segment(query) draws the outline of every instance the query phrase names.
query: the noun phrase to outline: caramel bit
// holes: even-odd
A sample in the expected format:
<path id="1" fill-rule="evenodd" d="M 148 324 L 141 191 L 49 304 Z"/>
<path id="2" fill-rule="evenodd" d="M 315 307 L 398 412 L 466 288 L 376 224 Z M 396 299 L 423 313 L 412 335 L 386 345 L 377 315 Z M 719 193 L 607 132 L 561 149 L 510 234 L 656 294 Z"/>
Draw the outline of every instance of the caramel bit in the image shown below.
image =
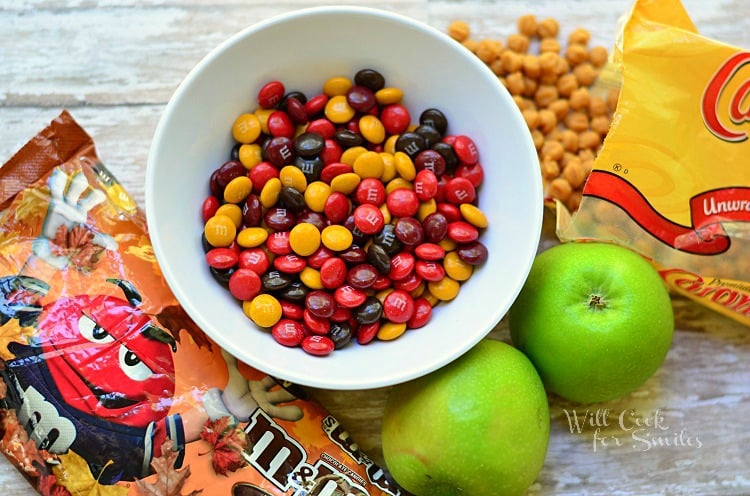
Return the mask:
<path id="1" fill-rule="evenodd" d="M 561 46 L 558 40 L 552 36 L 548 38 L 542 38 L 539 43 L 539 52 L 541 53 L 550 52 L 558 54 L 561 50 Z"/>
<path id="2" fill-rule="evenodd" d="M 565 58 L 570 65 L 574 67 L 588 60 L 588 52 L 585 46 L 582 44 L 575 43 L 568 46 L 565 51 Z"/>
<path id="3" fill-rule="evenodd" d="M 507 37 L 507 45 L 508 49 L 520 54 L 524 54 L 528 51 L 530 42 L 529 38 L 522 34 L 513 34 Z"/>
<path id="4" fill-rule="evenodd" d="M 601 46 L 591 47 L 588 56 L 589 61 L 597 68 L 600 68 L 606 64 L 609 55 L 607 49 Z"/>
<path id="5" fill-rule="evenodd" d="M 466 41 L 469 37 L 470 33 L 470 28 L 468 24 L 463 21 L 458 20 L 451 23 L 448 27 L 448 33 L 451 37 L 457 41 L 462 42 Z"/>
<path id="6" fill-rule="evenodd" d="M 479 41 L 475 50 L 476 55 L 486 64 L 489 65 L 497 59 L 499 58 L 503 51 L 503 45 L 501 41 L 497 40 L 484 39 Z"/>
<path id="7" fill-rule="evenodd" d="M 538 27 L 536 17 L 532 14 L 528 14 L 522 16 L 518 18 L 517 23 L 517 29 L 519 33 L 529 38 L 535 37 Z"/>
<path id="8" fill-rule="evenodd" d="M 591 32 L 583 27 L 577 27 L 567 35 L 563 44 L 560 40 L 560 27 L 558 21 L 552 17 L 541 18 L 529 13 L 518 17 L 515 32 L 500 40 L 488 38 L 471 38 L 471 30 L 466 22 L 458 20 L 448 25 L 448 35 L 468 48 L 489 67 L 511 94 L 526 123 L 539 156 L 540 170 L 546 186 L 545 195 L 549 198 L 560 200 L 572 211 L 577 210 L 581 200 L 583 186 L 592 169 L 595 157 L 609 129 L 619 96 L 619 89 L 612 89 L 603 97 L 589 92 L 609 57 L 608 49 L 601 46 L 590 46 Z"/>
<path id="9" fill-rule="evenodd" d="M 583 45 L 587 45 L 590 39 L 590 32 L 587 30 L 579 27 L 570 33 L 568 37 L 568 45 L 574 45 L 578 44 Z"/>
<path id="10" fill-rule="evenodd" d="M 537 33 L 540 38 L 551 37 L 557 37 L 559 30 L 559 25 L 556 19 L 550 18 L 546 18 L 539 23 L 537 29 Z"/>

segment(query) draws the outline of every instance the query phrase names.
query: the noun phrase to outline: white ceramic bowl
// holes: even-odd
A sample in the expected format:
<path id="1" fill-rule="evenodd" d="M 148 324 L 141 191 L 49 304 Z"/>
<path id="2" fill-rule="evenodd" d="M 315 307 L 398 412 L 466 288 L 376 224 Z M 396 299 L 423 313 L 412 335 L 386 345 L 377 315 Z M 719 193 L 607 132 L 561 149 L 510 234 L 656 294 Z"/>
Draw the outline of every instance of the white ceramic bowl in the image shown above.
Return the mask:
<path id="1" fill-rule="evenodd" d="M 249 27 L 214 49 L 189 73 L 170 100 L 156 130 L 149 156 L 146 180 L 146 213 L 155 253 L 168 284 L 189 315 L 218 344 L 244 362 L 268 374 L 300 384 L 331 389 L 365 389 L 395 384 L 426 374 L 456 359 L 489 333 L 510 307 L 527 277 L 540 238 L 543 202 L 541 182 L 535 150 L 521 114 L 494 74 L 469 51 L 439 31 L 414 20 L 384 11 L 354 7 L 323 7 L 296 11 Z M 237 114 L 254 109 L 257 92 L 264 83 L 277 78 L 285 83 L 287 90 L 300 90 L 311 96 L 319 92 L 324 80 L 336 75 L 352 77 L 361 68 L 374 68 L 385 76 L 387 85 L 401 87 L 414 121 L 425 108 L 438 107 L 447 115 L 450 133 L 470 135 L 477 144 L 486 178 L 479 191 L 479 205 L 491 223 L 480 239 L 489 248 L 489 258 L 462 287 L 457 299 L 437 306 L 427 327 L 408 331 L 393 342 L 354 343 L 325 357 L 308 356 L 303 350 L 283 347 L 274 341 L 269 332 L 258 328 L 244 315 L 238 302 L 211 278 L 201 244 L 201 205 L 208 192 L 208 178 L 212 171 L 227 159 L 232 145 L 231 126 Z"/>

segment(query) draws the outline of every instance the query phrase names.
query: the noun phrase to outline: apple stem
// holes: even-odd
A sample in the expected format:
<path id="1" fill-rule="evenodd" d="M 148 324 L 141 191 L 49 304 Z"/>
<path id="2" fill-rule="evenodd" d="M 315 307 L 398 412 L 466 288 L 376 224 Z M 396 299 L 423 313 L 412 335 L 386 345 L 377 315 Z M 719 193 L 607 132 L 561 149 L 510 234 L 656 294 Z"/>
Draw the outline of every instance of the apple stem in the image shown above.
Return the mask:
<path id="1" fill-rule="evenodd" d="M 595 294 L 590 294 L 589 306 L 591 310 L 600 310 L 606 307 L 606 302 L 602 296 Z"/>

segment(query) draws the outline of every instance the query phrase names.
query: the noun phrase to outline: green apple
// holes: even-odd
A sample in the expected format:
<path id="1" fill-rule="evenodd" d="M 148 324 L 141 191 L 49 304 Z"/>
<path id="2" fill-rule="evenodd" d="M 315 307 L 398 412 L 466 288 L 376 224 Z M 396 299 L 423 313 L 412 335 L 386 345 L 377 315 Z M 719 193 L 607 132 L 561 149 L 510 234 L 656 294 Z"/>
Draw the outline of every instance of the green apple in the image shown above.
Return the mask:
<path id="1" fill-rule="evenodd" d="M 394 480 L 406 490 L 418 496 L 497 496 L 522 494 L 535 480 L 543 465 L 549 440 L 549 406 L 542 382 L 530 361 L 514 347 L 500 341 L 485 339 L 455 361 L 421 378 L 394 386 L 388 397 L 382 424 L 382 446 L 385 463 Z"/>
<path id="2" fill-rule="evenodd" d="M 662 365 L 671 343 L 674 327 L 673 311 L 668 291 L 657 271 L 647 260 L 627 248 L 602 242 L 571 242 L 552 247 L 537 256 L 521 292 L 509 311 L 509 326 L 513 344 L 525 353 L 535 365 L 548 391 L 572 401 L 586 403 L 611 400 L 622 396 L 641 386 Z"/>

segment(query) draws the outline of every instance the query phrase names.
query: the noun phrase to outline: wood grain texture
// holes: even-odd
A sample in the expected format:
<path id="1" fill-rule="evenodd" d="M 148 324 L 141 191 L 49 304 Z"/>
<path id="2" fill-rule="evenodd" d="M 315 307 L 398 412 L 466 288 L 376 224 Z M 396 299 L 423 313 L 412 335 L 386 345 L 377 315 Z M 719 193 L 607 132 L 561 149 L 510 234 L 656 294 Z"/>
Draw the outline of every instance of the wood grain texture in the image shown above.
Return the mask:
<path id="1" fill-rule="evenodd" d="M 5 159 L 64 108 L 69 108 L 76 119 L 95 138 L 100 155 L 138 202 L 144 204 L 144 172 L 153 131 L 172 92 L 192 67 L 218 43 L 255 22 L 294 9 L 339 2 L 284 1 L 116 0 L 0 0 L 0 124 L 0 158 Z M 673 302 L 678 330 L 664 366 L 643 387 L 624 398 L 607 404 L 579 406 L 551 397 L 552 434 L 544 468 L 528 493 L 538 495 L 750 494 L 750 329 L 675 295 Z M 592 31 L 592 43 L 611 47 L 619 16 L 626 11 L 631 1 L 557 0 L 522 1 L 518 0 L 386 0 L 376 5 L 422 20 L 444 31 L 452 20 L 467 20 L 475 37 L 504 38 L 515 30 L 515 20 L 525 12 L 560 20 L 562 37 L 579 26 Z M 363 449 L 382 464 L 379 429 L 388 388 L 344 392 L 313 390 L 313 394 L 344 424 Z M 736 45 L 750 48 L 750 4 L 747 0 L 683 1 L 702 34 Z M 33 491 L 11 464 L 0 458 L 0 483 L 6 496 L 30 495 Z M 491 337 L 508 341 L 507 322 L 501 320 Z M 574 419 L 586 417 L 587 409 L 595 421 L 576 426 Z M 635 426 L 649 418 L 658 426 Z M 547 220 L 546 243 L 554 242 Z M 361 0 L 347 3 L 376 6 L 371 2 Z"/>

